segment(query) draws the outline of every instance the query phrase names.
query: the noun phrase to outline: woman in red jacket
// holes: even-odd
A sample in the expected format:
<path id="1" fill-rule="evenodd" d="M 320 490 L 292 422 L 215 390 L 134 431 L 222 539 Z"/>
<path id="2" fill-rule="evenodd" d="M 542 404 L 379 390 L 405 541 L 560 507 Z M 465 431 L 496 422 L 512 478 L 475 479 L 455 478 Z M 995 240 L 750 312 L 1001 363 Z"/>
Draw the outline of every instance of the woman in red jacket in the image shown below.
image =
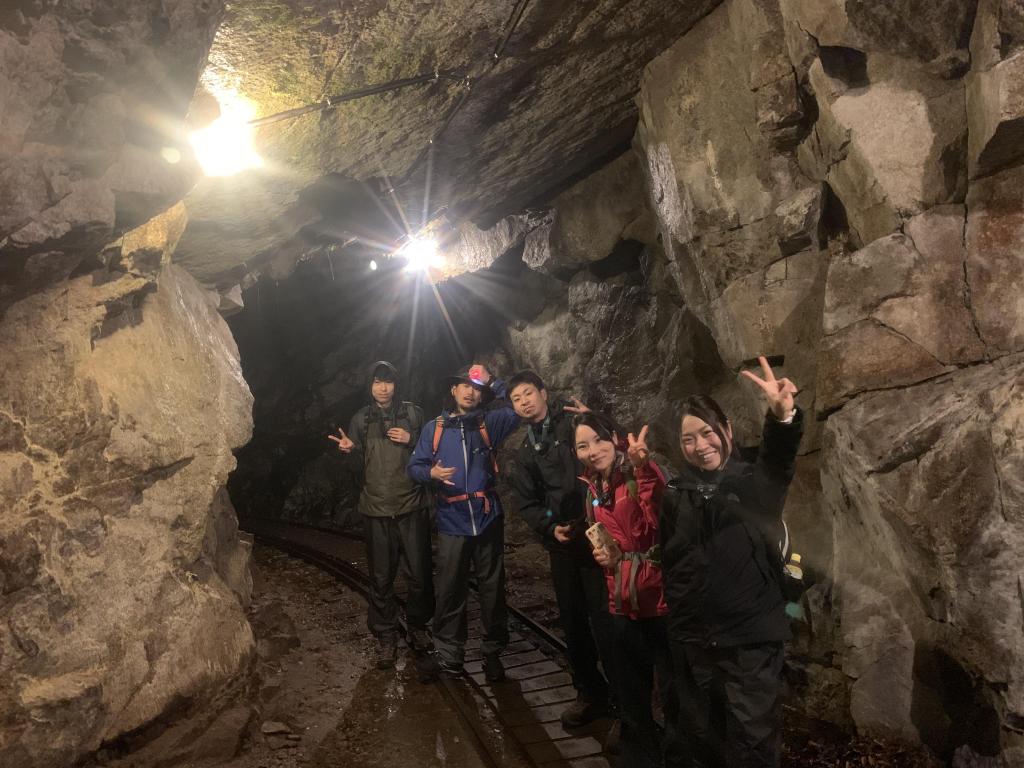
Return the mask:
<path id="1" fill-rule="evenodd" d="M 659 558 L 658 517 L 666 481 L 660 469 L 649 458 L 646 425 L 636 437 L 630 433 L 625 444 L 619 441 L 621 432 L 610 419 L 596 413 L 584 413 L 576 419 L 575 442 L 577 455 L 586 468 L 583 479 L 587 485 L 587 521 L 601 523 L 611 537 L 606 545 L 595 548 L 594 559 L 605 567 L 613 622 L 622 733 L 622 764 L 633 768 L 673 764 L 677 710 L 666 624 L 668 609 L 664 599 Z M 654 719 L 651 707 L 655 673 L 665 716 L 664 736 Z"/>

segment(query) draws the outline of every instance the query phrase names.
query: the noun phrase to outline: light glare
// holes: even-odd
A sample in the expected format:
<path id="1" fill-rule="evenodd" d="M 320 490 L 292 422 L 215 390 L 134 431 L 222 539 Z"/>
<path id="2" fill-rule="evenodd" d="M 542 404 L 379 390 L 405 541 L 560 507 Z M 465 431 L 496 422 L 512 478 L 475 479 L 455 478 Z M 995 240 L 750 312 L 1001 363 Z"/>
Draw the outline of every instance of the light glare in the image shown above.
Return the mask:
<path id="1" fill-rule="evenodd" d="M 249 168 L 261 167 L 264 162 L 256 151 L 253 141 L 255 132 L 249 122 L 255 115 L 256 105 L 233 91 L 225 91 L 217 96 L 221 112 L 220 116 L 209 125 L 190 134 L 190 142 L 204 174 L 208 176 L 228 176 Z"/>
<path id="2" fill-rule="evenodd" d="M 439 251 L 438 243 L 433 238 L 424 238 L 412 237 L 404 244 L 397 254 L 407 259 L 406 271 L 425 271 L 431 268 L 440 268 L 443 264 L 443 259 Z"/>

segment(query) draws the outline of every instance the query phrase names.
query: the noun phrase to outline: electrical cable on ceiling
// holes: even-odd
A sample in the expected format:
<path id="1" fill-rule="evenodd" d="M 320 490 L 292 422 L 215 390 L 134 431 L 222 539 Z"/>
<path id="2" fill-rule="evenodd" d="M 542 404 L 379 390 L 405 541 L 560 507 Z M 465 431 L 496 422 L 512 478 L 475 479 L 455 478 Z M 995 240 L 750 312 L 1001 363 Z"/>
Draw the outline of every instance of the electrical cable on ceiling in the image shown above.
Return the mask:
<path id="1" fill-rule="evenodd" d="M 465 90 L 455 101 L 438 128 L 396 185 L 403 186 L 418 169 L 432 147 L 446 130 L 468 99 L 475 80 L 479 80 L 483 75 L 475 77 L 450 70 L 435 70 L 435 71 L 362 88 L 334 96 L 327 96 L 321 101 L 252 120 L 248 124 L 254 127 L 261 127 L 312 113 L 331 110 L 344 103 L 371 96 L 443 79 L 461 83 Z M 496 66 L 531 0 L 517 0 L 504 27 L 504 32 L 491 54 L 488 69 Z"/>
<path id="2" fill-rule="evenodd" d="M 412 86 L 440 80 L 465 81 L 465 76 L 451 71 L 436 71 L 411 77 L 400 79 L 355 90 L 334 96 L 327 96 L 321 101 L 248 121 L 254 127 L 260 127 L 285 120 L 293 119 L 306 114 L 325 111 L 336 108 L 344 103 L 370 96 L 393 91 Z"/>

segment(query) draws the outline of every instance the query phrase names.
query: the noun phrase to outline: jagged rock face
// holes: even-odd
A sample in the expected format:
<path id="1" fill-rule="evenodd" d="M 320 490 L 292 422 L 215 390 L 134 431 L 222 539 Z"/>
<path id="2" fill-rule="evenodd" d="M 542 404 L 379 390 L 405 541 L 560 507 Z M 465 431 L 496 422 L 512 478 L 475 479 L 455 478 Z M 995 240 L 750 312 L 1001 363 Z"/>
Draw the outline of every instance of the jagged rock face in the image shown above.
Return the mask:
<path id="1" fill-rule="evenodd" d="M 0 324 L 4 364 L 0 373 L 0 498 L 5 509 L 0 525 L 0 760 L 4 765 L 46 768 L 66 764 L 188 702 L 206 700 L 244 667 L 254 642 L 242 607 L 250 592 L 247 545 L 239 541 L 234 513 L 222 487 L 236 462 L 231 451 L 249 440 L 251 397 L 241 374 L 236 346 L 207 293 L 186 273 L 170 265 L 153 277 L 136 272 L 100 270 L 50 288 L 13 304 Z M 130 260 L 147 248 L 120 254 Z M 135 242 L 146 242 L 145 233 L 135 233 Z"/>
<path id="2" fill-rule="evenodd" d="M 930 4 L 729 0 L 647 67 L 639 100 L 641 119 L 635 141 L 670 274 L 687 308 L 705 324 L 727 369 L 758 352 L 786 354 L 784 370 L 804 388 L 801 402 L 817 416 L 817 427 L 807 436 L 788 510 L 798 550 L 808 546 L 824 581 L 812 592 L 812 617 L 830 640 L 796 647 L 808 704 L 831 694 L 850 705 L 845 714 L 857 728 L 925 742 L 947 758 L 962 744 L 1015 765 L 1024 758 L 1020 693 L 1022 608 L 1013 554 L 1020 536 L 1021 353 L 1022 185 L 1019 99 L 1020 3 L 1000 1 Z"/>
<path id="3" fill-rule="evenodd" d="M 431 160 L 423 153 L 467 92 L 462 83 L 444 80 L 343 104 L 338 109 L 260 128 L 256 141 L 269 166 L 237 180 L 202 182 L 187 202 L 191 218 L 205 223 L 183 239 L 180 257 L 207 270 L 205 278 L 230 285 L 231 270 L 254 272 L 253 257 L 290 241 L 306 226 L 340 233 L 352 223 L 351 216 L 322 217 L 302 204 L 301 191 L 324 173 L 355 179 L 388 178 L 414 226 L 425 206 L 431 215 L 443 204 L 458 222 L 469 218 L 484 228 L 557 189 L 629 140 L 637 116 L 633 101 L 641 69 L 721 0 L 590 0 L 569 4 L 528 3 L 500 59 L 492 59 L 514 3 L 452 0 L 410 7 L 402 3 L 269 0 L 257 3 L 238 3 L 229 8 L 212 49 L 203 83 L 213 95 L 235 92 L 256 102 L 260 116 L 320 101 L 325 97 L 428 72 L 454 70 L 473 78 L 467 101 L 431 146 Z M 245 202 L 258 203 L 261 217 Z M 306 241 L 291 260 L 310 247 Z"/>
<path id="4" fill-rule="evenodd" d="M 17 297 L 67 277 L 83 259 L 93 258 L 105 244 L 177 202 L 196 179 L 197 170 L 182 147 L 186 137 L 180 127 L 224 6 L 222 0 L 189 0 L 168 5 L 157 0 L 103 0 L 73 4 L 15 0 L 0 10 L 0 90 L 5 105 L 0 120 L 0 308 Z M 170 147 L 183 159 L 170 164 L 159 152 Z"/>
<path id="5" fill-rule="evenodd" d="M 823 474 L 827 503 L 837 511 L 836 592 L 843 616 L 840 651 L 843 671 L 852 677 L 852 717 L 862 727 L 931 741 L 938 731 L 954 748 L 975 735 L 989 749 L 998 746 L 1000 724 L 1014 726 L 1024 701 L 1019 555 L 1024 529 L 1020 514 L 1024 495 L 1021 429 L 1024 424 L 1024 361 L 1016 354 L 987 365 L 970 367 L 926 383 L 858 398 L 828 421 Z M 1006 752 L 1019 761 L 1019 744 Z M 945 670 L 935 673 L 940 658 Z"/>

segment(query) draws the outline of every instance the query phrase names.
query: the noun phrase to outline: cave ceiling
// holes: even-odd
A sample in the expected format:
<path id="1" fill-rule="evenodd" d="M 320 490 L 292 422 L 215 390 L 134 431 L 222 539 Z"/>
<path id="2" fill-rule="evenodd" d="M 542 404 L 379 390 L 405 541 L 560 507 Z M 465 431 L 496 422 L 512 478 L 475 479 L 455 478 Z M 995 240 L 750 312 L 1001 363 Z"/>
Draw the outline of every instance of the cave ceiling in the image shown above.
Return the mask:
<path id="1" fill-rule="evenodd" d="M 185 200 L 190 221 L 175 258 L 206 283 L 224 288 L 276 264 L 292 262 L 319 242 L 341 240 L 358 228 L 395 231 L 399 208 L 412 228 L 443 209 L 448 219 L 487 228 L 502 217 L 536 205 L 629 144 L 636 122 L 635 96 L 643 67 L 717 5 L 719 0 L 588 0 L 584 1 L 442 0 L 435 2 L 388 0 L 243 0 L 229 5 L 212 48 L 193 107 L 194 116 L 208 111 L 209 95 L 237 94 L 255 103 L 258 118 L 377 84 L 437 71 L 455 75 L 258 128 L 255 141 L 265 165 L 234 176 L 203 178 Z M 512 28 L 499 58 L 492 54 Z M 518 23 L 509 23 L 523 7 Z"/>

